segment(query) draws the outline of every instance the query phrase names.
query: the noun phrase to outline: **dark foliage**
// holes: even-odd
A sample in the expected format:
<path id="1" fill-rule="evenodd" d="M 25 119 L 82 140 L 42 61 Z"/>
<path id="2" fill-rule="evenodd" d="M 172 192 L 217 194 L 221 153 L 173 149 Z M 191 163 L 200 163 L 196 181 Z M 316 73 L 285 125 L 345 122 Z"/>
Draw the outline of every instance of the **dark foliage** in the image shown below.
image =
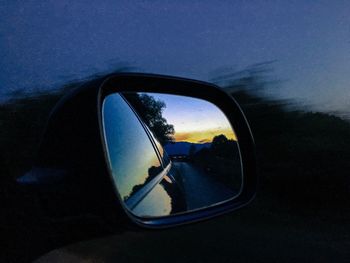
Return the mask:
<path id="1" fill-rule="evenodd" d="M 148 170 L 148 175 L 143 183 L 141 184 L 134 185 L 129 195 L 123 197 L 124 201 L 126 201 L 141 189 L 146 185 L 153 179 L 162 171 L 162 167 L 158 166 L 159 167 L 153 166 L 151 166 Z"/>
<path id="2" fill-rule="evenodd" d="M 280 202 L 286 210 L 293 210 L 293 213 L 298 213 L 314 215 L 329 214 L 342 217 L 350 213 L 350 161 L 350 122 L 326 113 L 308 111 L 292 101 L 286 101 L 268 98 L 260 93 L 266 84 L 261 76 L 250 75 L 238 81 L 232 82 L 226 87 L 240 104 L 248 119 L 255 138 L 260 180 L 259 195 L 263 198 L 270 197 Z"/>
<path id="3" fill-rule="evenodd" d="M 174 140 L 173 136 L 175 132 L 173 125 L 167 123 L 167 121 L 162 115 L 163 109 L 166 108 L 166 104 L 162 101 L 154 99 L 154 97 L 146 94 L 126 93 L 125 97 L 134 108 L 142 119 L 147 125 L 162 145 L 164 145 L 168 142 Z"/>
<path id="4" fill-rule="evenodd" d="M 227 139 L 225 135 L 221 134 L 214 137 L 212 140 L 210 148 L 204 148 L 200 150 L 194 154 L 190 155 L 191 161 L 195 163 L 197 166 L 201 167 L 205 170 L 207 175 L 220 181 L 233 190 L 238 192 L 241 186 L 242 181 L 241 178 L 241 169 L 239 153 L 238 147 L 236 142 L 232 140 Z"/>

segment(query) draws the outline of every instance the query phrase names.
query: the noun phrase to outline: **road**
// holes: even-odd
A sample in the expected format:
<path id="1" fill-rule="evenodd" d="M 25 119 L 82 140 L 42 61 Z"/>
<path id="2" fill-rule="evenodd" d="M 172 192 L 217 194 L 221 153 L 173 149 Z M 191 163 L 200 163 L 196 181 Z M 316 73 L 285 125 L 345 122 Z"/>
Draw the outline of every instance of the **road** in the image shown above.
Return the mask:
<path id="1" fill-rule="evenodd" d="M 231 198 L 237 193 L 227 187 L 222 183 L 214 179 L 209 175 L 204 173 L 205 171 L 191 163 L 185 162 L 173 162 L 173 164 L 179 171 L 182 176 L 188 209 L 190 210 L 200 208 L 214 204 Z"/>

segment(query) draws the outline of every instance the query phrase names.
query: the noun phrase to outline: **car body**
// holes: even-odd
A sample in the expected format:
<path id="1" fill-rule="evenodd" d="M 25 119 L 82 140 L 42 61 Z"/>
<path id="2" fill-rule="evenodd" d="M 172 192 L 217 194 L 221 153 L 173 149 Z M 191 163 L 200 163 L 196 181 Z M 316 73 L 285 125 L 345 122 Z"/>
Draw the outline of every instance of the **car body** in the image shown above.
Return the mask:
<path id="1" fill-rule="evenodd" d="M 132 212 L 142 215 L 146 211 L 149 216 L 156 215 L 168 215 L 187 210 L 186 201 L 183 191 L 183 186 L 182 177 L 172 163 L 161 145 L 154 136 L 150 130 L 137 114 L 130 104 L 120 94 L 116 94 L 112 99 L 117 101 L 116 104 L 117 108 L 113 108 L 115 114 L 127 112 L 125 116 L 120 117 L 113 115 L 112 119 L 124 119 L 124 121 L 118 123 L 133 123 L 129 120 L 136 120 L 125 135 L 130 138 L 134 133 L 145 135 L 133 136 L 134 141 L 123 137 L 123 133 L 119 133 L 117 137 L 109 136 L 108 129 L 104 129 L 107 138 L 111 138 L 107 142 L 107 147 L 111 148 L 117 148 L 121 151 L 123 155 L 130 155 L 130 159 L 123 158 L 128 161 L 127 165 L 135 168 L 130 173 L 137 173 L 137 169 L 135 166 L 135 161 L 132 157 L 137 156 L 136 152 L 129 153 L 130 148 L 135 149 L 146 154 L 153 155 L 153 157 L 147 156 L 143 156 L 142 160 L 154 160 L 145 166 L 149 167 L 147 174 L 148 176 L 142 184 L 138 184 L 132 185 L 132 191 L 127 197 L 123 197 L 126 205 Z M 128 169 L 122 167 L 126 164 L 122 164 L 113 168 L 118 171 Z M 104 111 L 107 110 L 109 101 L 104 102 Z M 105 126 L 106 127 L 109 120 L 104 120 Z M 130 142 L 137 146 L 131 147 Z M 127 141 L 129 144 L 123 146 Z M 142 144 L 143 148 L 140 148 Z"/>
<path id="2" fill-rule="evenodd" d="M 132 191 L 128 196 L 124 198 L 126 205 L 131 211 L 140 211 L 141 215 L 143 211 L 148 211 L 149 216 L 156 215 L 161 211 L 161 215 L 168 215 L 187 210 L 186 199 L 183 193 L 183 186 L 182 177 L 179 172 L 173 165 L 163 148 L 146 125 L 127 101 L 122 95 L 116 94 L 114 100 L 118 101 L 117 105 L 118 109 L 114 113 L 113 118 L 124 121 L 120 123 L 131 123 L 127 133 L 119 134 L 116 138 L 117 142 L 111 140 L 107 141 L 113 145 L 111 146 L 120 150 L 124 155 L 129 154 L 130 158 L 126 164 L 120 164 L 121 167 L 116 167 L 117 170 L 127 170 L 133 174 L 137 172 L 134 161 L 132 157 L 138 154 L 127 150 L 131 148 L 128 137 L 133 137 L 135 146 L 132 149 L 149 154 L 149 156 L 144 156 L 143 160 L 151 160 L 158 165 L 157 167 L 150 164 L 149 175 L 145 180 L 143 184 L 132 185 Z M 52 200 L 58 200 L 54 197 L 62 188 L 66 192 L 69 187 L 70 181 L 65 182 L 68 174 L 63 170 L 48 168 L 37 168 L 16 179 L 22 187 L 28 186 L 37 190 L 41 200 L 49 214 L 57 214 L 57 208 L 63 206 L 55 204 Z M 72 197 L 67 196 L 63 199 L 71 199 Z M 160 200 L 155 205 L 154 200 Z M 117 114 L 125 114 L 117 117 Z M 133 132 L 140 136 L 134 136 Z M 125 169 L 125 165 L 130 167 Z"/>

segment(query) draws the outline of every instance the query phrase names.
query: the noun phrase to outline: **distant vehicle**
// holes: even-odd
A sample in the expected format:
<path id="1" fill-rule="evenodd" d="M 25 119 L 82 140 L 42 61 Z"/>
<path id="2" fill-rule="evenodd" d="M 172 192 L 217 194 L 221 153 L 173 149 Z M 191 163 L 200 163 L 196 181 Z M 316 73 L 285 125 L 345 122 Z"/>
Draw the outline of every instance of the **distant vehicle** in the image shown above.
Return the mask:
<path id="1" fill-rule="evenodd" d="M 190 161 L 189 156 L 187 155 L 170 155 L 169 158 L 170 156 L 171 160 L 176 161 L 181 161 L 186 162 Z"/>

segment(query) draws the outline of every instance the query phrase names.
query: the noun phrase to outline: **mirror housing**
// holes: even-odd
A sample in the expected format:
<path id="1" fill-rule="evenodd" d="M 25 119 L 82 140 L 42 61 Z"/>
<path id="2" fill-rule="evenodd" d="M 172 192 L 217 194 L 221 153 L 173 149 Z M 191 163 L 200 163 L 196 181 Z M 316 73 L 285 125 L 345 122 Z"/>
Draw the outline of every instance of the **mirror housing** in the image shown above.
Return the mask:
<path id="1" fill-rule="evenodd" d="M 29 185 L 36 190 L 49 217 L 54 219 L 90 216 L 98 218 L 118 229 L 127 225 L 136 225 L 149 228 L 163 228 L 203 220 L 233 211 L 246 205 L 252 200 L 256 193 L 257 181 L 254 140 L 246 118 L 236 101 L 227 93 L 216 86 L 205 82 L 173 77 L 147 74 L 124 73 L 102 77 L 87 83 L 62 99 L 52 112 L 39 151 L 37 159 L 31 171 L 17 180 L 20 184 Z M 213 103 L 224 113 L 235 130 L 239 143 L 243 176 L 241 190 L 238 196 L 230 200 L 201 209 L 157 218 L 142 217 L 132 214 L 124 207 L 115 187 L 108 162 L 108 158 L 103 131 L 102 113 L 101 112 L 103 99 L 110 94 L 122 92 L 137 92 L 162 93 L 194 97 Z"/>

